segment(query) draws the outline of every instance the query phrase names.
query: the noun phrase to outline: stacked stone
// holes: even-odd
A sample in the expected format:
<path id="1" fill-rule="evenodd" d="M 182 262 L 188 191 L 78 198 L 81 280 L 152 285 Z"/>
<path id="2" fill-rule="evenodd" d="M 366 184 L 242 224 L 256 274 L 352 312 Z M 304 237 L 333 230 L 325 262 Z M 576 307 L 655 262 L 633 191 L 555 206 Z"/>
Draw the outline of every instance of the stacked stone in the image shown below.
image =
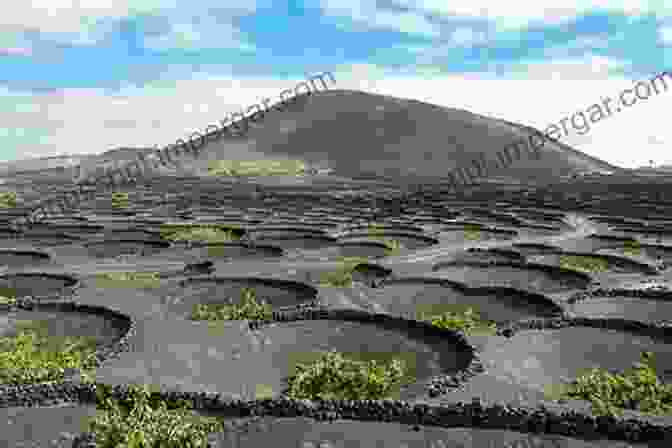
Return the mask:
<path id="1" fill-rule="evenodd" d="M 631 320 L 619 318 L 599 317 L 575 317 L 564 315 L 565 316 L 542 319 L 533 319 L 510 322 L 498 329 L 496 334 L 507 337 L 511 337 L 521 330 L 533 330 L 556 329 L 583 326 L 595 328 L 610 329 L 629 332 L 637 332 L 644 335 L 659 338 L 672 338 L 672 324 L 668 321 L 662 321 L 647 323 Z"/>
<path id="2" fill-rule="evenodd" d="M 75 382 L 66 381 L 62 383 L 45 383 L 41 384 L 5 385 L 0 385 L 0 408 L 17 407 L 26 407 L 45 406 L 54 404 L 86 402 L 95 396 L 93 387 L 87 384 L 79 384 Z"/>
<path id="3" fill-rule="evenodd" d="M 630 297 L 645 298 L 663 300 L 672 300 L 672 291 L 668 289 L 649 287 L 644 289 L 625 289 L 615 288 L 611 289 L 601 288 L 597 288 L 591 291 L 591 295 L 598 297 L 613 297 L 617 296 Z"/>
<path id="4" fill-rule="evenodd" d="M 451 391 L 457 390 L 475 376 L 485 372 L 485 368 L 476 349 L 471 348 L 472 357 L 470 363 L 465 369 L 460 371 L 453 375 L 441 375 L 431 378 L 426 386 L 426 390 L 429 396 L 433 398 L 437 397 Z M 466 345 L 466 338 L 464 342 Z"/>

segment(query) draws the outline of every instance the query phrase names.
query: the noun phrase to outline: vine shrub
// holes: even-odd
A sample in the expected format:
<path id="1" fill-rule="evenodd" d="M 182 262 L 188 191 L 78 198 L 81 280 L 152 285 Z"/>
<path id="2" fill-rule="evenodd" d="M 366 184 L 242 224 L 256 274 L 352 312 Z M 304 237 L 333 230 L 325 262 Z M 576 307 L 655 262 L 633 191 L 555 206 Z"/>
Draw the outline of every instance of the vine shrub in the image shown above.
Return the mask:
<path id="1" fill-rule="evenodd" d="M 663 383 L 656 373 L 653 354 L 649 352 L 642 352 L 639 362 L 635 363 L 631 369 L 623 373 L 614 373 L 600 369 L 590 369 L 571 383 L 563 384 L 555 390 L 554 395 L 563 398 L 583 399 L 591 402 L 594 414 L 618 416 L 625 409 L 634 410 L 644 413 L 656 415 L 667 415 L 672 414 L 672 385 Z"/>
<path id="2" fill-rule="evenodd" d="M 380 238 L 384 236 L 384 229 L 381 224 L 374 223 L 370 223 L 367 230 L 368 236 L 371 238 Z"/>
<path id="3" fill-rule="evenodd" d="M 597 273 L 606 271 L 609 266 L 607 260 L 599 257 L 584 256 L 562 255 L 560 258 L 560 265 L 562 268 L 589 273 Z"/>
<path id="4" fill-rule="evenodd" d="M 623 255 L 635 257 L 640 255 L 641 253 L 641 244 L 636 240 L 627 240 L 624 244 L 623 252 L 625 254 Z"/>
<path id="5" fill-rule="evenodd" d="M 307 170 L 306 164 L 299 160 L 217 160 L 211 162 L 207 173 L 214 176 L 271 176 L 275 175 L 296 176 L 304 174 Z"/>
<path id="6" fill-rule="evenodd" d="M 353 278 L 352 279 L 353 270 L 347 267 L 344 267 L 334 271 L 321 274 L 320 283 L 322 286 L 335 287 L 348 287 L 352 286 Z"/>
<path id="7" fill-rule="evenodd" d="M 129 205 L 129 200 L 128 193 L 120 192 L 115 192 L 113 193 L 112 194 L 112 207 L 115 208 L 127 208 Z"/>
<path id="8" fill-rule="evenodd" d="M 215 226 L 211 226 L 205 225 L 201 226 L 178 227 L 170 227 L 161 229 L 161 234 L 163 238 L 172 241 L 200 241 L 210 243 L 231 242 L 240 240 L 240 236 L 233 229 L 226 229 Z"/>
<path id="9" fill-rule="evenodd" d="M 160 274 L 157 272 L 113 272 L 109 273 L 98 274 L 96 280 L 97 286 L 101 287 L 116 286 L 141 287 L 158 287 L 160 283 Z"/>
<path id="10" fill-rule="evenodd" d="M 0 194 L 0 208 L 14 208 L 18 205 L 16 201 L 17 197 L 15 192 L 3 192 L 1 193 Z"/>
<path id="11" fill-rule="evenodd" d="M 235 304 L 231 303 L 225 304 L 195 304 L 192 311 L 191 316 L 191 320 L 265 320 L 270 318 L 272 314 L 272 307 L 263 301 L 258 302 L 256 298 L 256 292 L 250 288 L 243 288 L 241 292 L 241 304 Z"/>
<path id="12" fill-rule="evenodd" d="M 482 227 L 479 225 L 475 224 L 465 224 L 464 229 L 464 233 L 465 239 L 470 240 L 480 240 L 481 236 L 481 231 Z"/>
<path id="13" fill-rule="evenodd" d="M 454 330 L 459 330 L 469 334 L 495 334 L 497 330 L 496 323 L 485 321 L 481 319 L 479 313 L 475 311 L 471 306 L 461 310 L 456 306 L 454 311 L 447 311 L 437 314 L 425 312 L 420 313 L 420 320 L 427 320 L 435 327 Z"/>
<path id="14" fill-rule="evenodd" d="M 365 257 L 341 257 L 340 260 L 341 266 L 336 270 L 322 274 L 319 282 L 322 286 L 333 287 L 348 287 L 352 286 L 354 270 L 358 264 L 370 261 Z"/>
<path id="15" fill-rule="evenodd" d="M 296 365 L 296 372 L 287 379 L 289 386 L 285 394 L 291 398 L 298 399 L 342 399 L 347 400 L 380 399 L 389 397 L 395 387 L 404 379 L 407 367 L 405 362 L 399 358 L 395 358 L 385 364 L 375 360 L 365 361 L 350 359 L 335 351 L 331 350 L 322 354 L 314 363 L 300 363 Z"/>
<path id="16" fill-rule="evenodd" d="M 38 328 L 27 327 L 19 330 L 15 336 L 0 338 L 0 383 L 17 385 L 63 381 L 66 376 L 66 369 L 76 369 L 87 375 L 95 366 L 93 357 L 96 348 L 95 341 L 91 338 L 81 338 L 65 337 L 57 338 L 50 336 L 44 331 Z"/>
<path id="17" fill-rule="evenodd" d="M 87 430 L 94 434 L 97 446 L 104 448 L 201 448 L 208 447 L 208 435 L 226 430 L 221 418 L 200 416 L 193 412 L 193 402 L 184 399 L 171 403 L 152 397 L 150 386 L 130 385 L 128 396 L 119 400 L 112 399 L 109 386 L 97 385 L 96 398 L 98 412 L 95 418 L 88 420 Z"/>
<path id="18" fill-rule="evenodd" d="M 384 243 L 386 247 L 387 255 L 395 255 L 399 253 L 404 248 L 403 244 L 399 241 L 394 239 L 383 239 L 383 243 Z"/>
<path id="19" fill-rule="evenodd" d="M 12 297 L 0 296 L 0 305 L 10 306 L 15 304 L 17 299 L 14 297 Z"/>

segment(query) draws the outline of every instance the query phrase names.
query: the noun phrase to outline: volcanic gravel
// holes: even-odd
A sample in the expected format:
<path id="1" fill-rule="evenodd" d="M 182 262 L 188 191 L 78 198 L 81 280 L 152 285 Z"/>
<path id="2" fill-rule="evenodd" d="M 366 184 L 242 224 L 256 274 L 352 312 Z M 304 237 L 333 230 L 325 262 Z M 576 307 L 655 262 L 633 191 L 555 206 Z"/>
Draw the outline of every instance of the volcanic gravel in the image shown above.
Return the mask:
<path id="1" fill-rule="evenodd" d="M 525 256 L 547 251 L 544 245 L 589 253 L 616 240 L 591 238 L 605 226 L 584 218 L 590 215 L 617 215 L 621 209 L 607 199 L 616 194 L 634 196 L 633 204 L 647 204 L 646 194 L 659 184 L 625 188 L 580 182 L 542 190 L 520 186 L 499 190 L 475 187 L 457 195 L 428 186 L 409 194 L 371 181 L 269 183 L 255 200 L 240 188 L 184 176 L 167 182 L 157 177 L 138 187 L 137 212 L 112 211 L 108 194 L 82 204 L 83 217 L 19 235 L 4 228 L 2 247 L 26 246 L 39 250 L 48 248 L 56 269 L 67 276 L 78 272 L 77 290 L 60 296 L 55 309 L 30 288 L 16 307 L 2 311 L 4 329 L 10 328 L 14 319 L 46 319 L 54 334 L 93 334 L 103 338 L 97 354 L 97 381 L 115 386 L 115 392 L 123 396 L 125 384 L 134 382 L 162 384 L 164 398 L 195 398 L 198 412 L 224 414 L 242 425 L 229 435 L 213 435 L 213 446 L 259 446 L 273 441 L 283 446 L 386 446 L 508 446 L 517 440 L 549 446 L 582 447 L 667 446 L 672 437 L 671 419 L 630 413 L 621 418 L 594 417 L 585 403 L 550 403 L 543 397 L 543 386 L 574 376 L 579 369 L 596 366 L 620 371 L 630 366 L 644 349 L 657 353 L 662 376 L 670 380 L 670 329 L 667 302 L 669 291 L 619 290 L 615 278 L 604 278 L 605 289 L 594 288 L 590 277 L 529 263 L 504 250 L 487 259 L 488 249 L 519 250 Z M 418 360 L 418 382 L 404 390 L 404 401 L 314 402 L 289 400 L 282 396 L 282 377 L 288 373 L 291 353 L 330 348 L 358 352 L 413 352 Z M 91 413 L 95 386 L 67 381 L 61 384 L 0 386 L 1 431 L 10 447 L 31 440 L 39 445 L 60 438 L 62 446 L 85 446 L 80 422 Z M 173 314 L 176 307 L 191 305 L 190 299 L 209 301 L 238 292 L 240 288 L 205 288 L 201 291 L 185 289 L 191 276 L 298 280 L 318 292 L 327 309 L 303 298 L 299 290 L 285 290 L 271 322 L 193 322 Z M 268 238 L 221 246 L 221 255 L 207 252 L 216 246 L 161 243 L 156 232 L 162 222 L 188 222 L 193 219 L 236 223 L 246 229 L 276 224 L 296 227 L 303 220 L 303 232 L 268 233 Z M 497 336 L 471 335 L 448 331 L 435 333 L 424 324 L 399 317 L 418 304 L 455 304 L 473 302 L 482 314 L 501 323 Z M 376 257 L 376 269 L 362 269 L 355 288 L 323 288 L 304 274 L 334 262 L 334 248 L 340 256 Z M 375 222 L 392 235 L 422 235 L 428 241 L 391 256 L 381 244 L 341 237 Z M 158 287 L 99 288 L 94 280 L 96 273 L 121 269 L 147 272 L 150 263 L 161 275 Z M 465 241 L 465 233 L 448 220 L 459 217 L 485 226 L 476 240 Z M 580 200 L 575 188 L 602 191 L 603 201 Z M 271 386 L 274 399 L 250 401 L 258 385 Z M 412 269 L 423 282 L 399 282 Z M 472 258 L 459 261 L 465 247 L 474 247 Z M 646 219 L 646 210 L 632 206 L 630 213 Z M 459 265 L 444 264 L 458 255 Z M 452 281 L 434 284 L 438 276 Z M 556 292 L 572 298 L 558 301 Z M 356 290 L 362 298 L 348 300 Z M 86 320 L 91 312 L 104 316 Z M 557 207 L 549 211 L 549 196 Z M 110 325 L 112 316 L 122 324 Z"/>

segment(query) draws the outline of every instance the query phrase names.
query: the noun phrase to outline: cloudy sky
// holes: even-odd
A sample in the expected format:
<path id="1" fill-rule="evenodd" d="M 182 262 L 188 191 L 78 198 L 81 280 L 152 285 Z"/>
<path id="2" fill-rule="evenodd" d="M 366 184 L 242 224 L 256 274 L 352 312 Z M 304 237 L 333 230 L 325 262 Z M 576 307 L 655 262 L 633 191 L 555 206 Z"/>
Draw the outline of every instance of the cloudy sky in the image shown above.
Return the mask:
<path id="1" fill-rule="evenodd" d="M 0 13 L 0 161 L 59 154 L 98 153 L 115 147 L 167 145 L 264 98 L 276 98 L 279 92 L 313 74 L 329 71 L 335 75 L 337 87 L 416 99 L 527 124 L 542 129 L 619 92 L 670 68 L 666 60 L 672 61 L 672 0 L 542 0 L 538 1 L 448 0 L 225 0 L 21 0 Z M 588 133 L 571 135 L 563 141 L 611 163 L 631 167 L 650 163 L 672 163 L 672 126 L 668 126 L 672 101 L 672 75 L 668 80 L 668 89 L 593 125 Z"/>

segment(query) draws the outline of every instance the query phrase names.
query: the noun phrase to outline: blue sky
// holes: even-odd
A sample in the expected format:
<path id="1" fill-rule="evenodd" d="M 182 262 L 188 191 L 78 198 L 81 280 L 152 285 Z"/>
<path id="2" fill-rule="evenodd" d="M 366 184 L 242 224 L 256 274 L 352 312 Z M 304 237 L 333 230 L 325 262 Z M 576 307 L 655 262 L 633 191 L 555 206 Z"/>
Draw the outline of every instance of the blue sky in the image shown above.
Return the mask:
<path id="1" fill-rule="evenodd" d="M 364 1 L 342 0 L 279 1 L 273 0 L 226 1 L 204 0 L 81 0 L 76 9 L 66 0 L 25 0 L 3 11 L 0 21 L 0 161 L 45 155 L 95 153 L 121 146 L 166 145 L 265 98 L 273 97 L 311 74 L 332 71 L 338 87 L 411 98 L 528 124 L 542 129 L 572 113 L 632 86 L 633 82 L 672 68 L 665 63 L 672 60 L 672 1 L 575 1 L 409 0 Z M 672 81 L 670 91 L 643 101 L 627 111 L 596 124 L 588 134 L 568 137 L 565 143 L 621 166 L 643 165 L 652 159 L 659 163 L 671 163 L 672 132 L 667 125 L 672 97 Z"/>

